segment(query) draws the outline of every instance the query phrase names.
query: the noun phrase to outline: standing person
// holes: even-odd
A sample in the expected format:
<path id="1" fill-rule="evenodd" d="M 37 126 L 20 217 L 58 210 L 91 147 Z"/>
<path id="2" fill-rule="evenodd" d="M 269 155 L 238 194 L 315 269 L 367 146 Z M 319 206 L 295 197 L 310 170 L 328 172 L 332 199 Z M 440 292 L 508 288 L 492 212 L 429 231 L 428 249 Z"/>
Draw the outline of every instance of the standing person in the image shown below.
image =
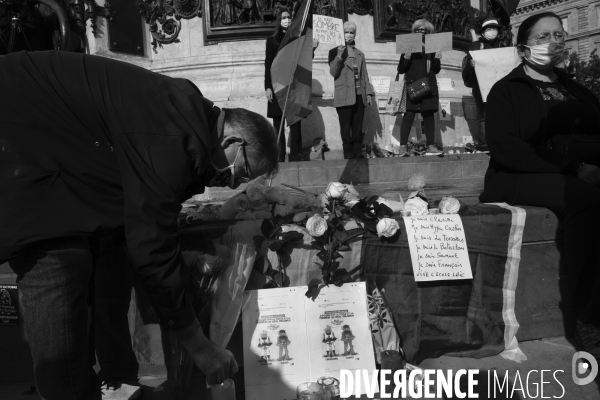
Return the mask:
<path id="1" fill-rule="evenodd" d="M 397 70 L 399 74 L 404 74 L 404 79 L 405 83 L 404 90 L 406 93 L 407 85 L 422 78 L 428 77 L 431 90 L 431 95 L 417 103 L 413 103 L 405 92 L 406 102 L 406 111 L 403 117 L 401 125 L 400 142 L 400 156 L 410 156 L 407 147 L 408 139 L 415 117 L 416 113 L 421 113 L 425 124 L 424 130 L 427 142 L 426 155 L 439 155 L 443 153 L 435 144 L 435 126 L 434 113 L 438 111 L 439 105 L 439 98 L 436 74 L 440 72 L 441 68 L 441 53 L 431 54 L 425 54 L 424 50 L 419 54 L 408 53 L 401 55 Z M 426 34 L 431 34 L 436 32 L 433 26 L 428 20 L 421 19 L 414 22 L 412 28 L 412 32 L 422 34 L 424 39 Z"/>
<path id="2" fill-rule="evenodd" d="M 475 63 L 470 54 L 468 54 L 466 64 L 463 73 L 463 80 L 470 87 L 472 87 L 472 93 L 475 100 L 477 111 L 477 136 L 475 140 L 475 149 L 482 152 L 488 152 L 488 148 L 486 143 L 485 126 L 485 109 L 486 105 L 483 101 L 475 71 Z M 488 18 L 482 24 L 480 32 L 481 35 L 478 40 L 470 44 L 469 51 L 473 51 L 497 48 L 502 47 L 502 42 L 499 37 L 500 24 L 496 18 Z"/>
<path id="3" fill-rule="evenodd" d="M 365 107 L 372 104 L 372 98 L 374 94 L 374 90 L 369 80 L 364 53 L 354 46 L 357 28 L 354 22 L 349 21 L 344 23 L 344 33 L 346 45 L 331 49 L 328 56 L 331 75 L 335 78 L 334 91 L 334 102 L 338 115 L 345 159 L 356 158 L 364 158 L 362 147 L 364 133 L 362 129 Z"/>
<path id="4" fill-rule="evenodd" d="M 233 355 L 204 336 L 193 307 L 193 298 L 188 289 L 188 268 L 197 262 L 182 255 L 179 243 L 177 221 L 182 201 L 210 186 L 238 187 L 241 182 L 277 171 L 275 133 L 267 118 L 243 109 L 218 109 L 190 81 L 167 77 L 127 63 L 102 57 L 58 51 L 23 52 L 0 56 L 0 180 L 0 260 L 6 260 L 17 275 L 17 283 L 22 294 L 25 324 L 33 361 L 37 389 L 44 400 L 73 400 L 100 399 L 102 395 L 92 365 L 88 342 L 88 285 L 94 262 L 90 244 L 96 238 L 124 232 L 131 264 L 146 292 L 163 328 L 174 333 L 211 385 L 221 383 L 238 370 Z"/>
<path id="5" fill-rule="evenodd" d="M 267 99 L 268 100 L 267 117 L 272 118 L 275 130 L 278 134 L 283 120 L 283 114 L 274 92 L 271 77 L 271 67 L 275 58 L 278 53 L 280 45 L 292 21 L 291 13 L 287 7 L 279 7 L 277 11 L 276 22 L 276 28 L 274 34 L 266 40 L 265 73 L 264 85 Z M 290 128 L 289 136 L 290 150 L 289 161 L 301 161 L 302 140 L 301 125 L 301 120 L 288 127 Z M 282 133 L 279 142 L 279 162 L 285 162 L 286 146 L 285 135 Z M 313 40 L 313 58 L 314 52 L 318 46 L 318 40 Z"/>
<path id="6" fill-rule="evenodd" d="M 600 231 L 597 227 L 600 223 L 600 151 L 596 150 L 600 139 L 600 101 L 589 89 L 572 79 L 567 72 L 556 67 L 562 59 L 566 37 L 560 17 L 550 11 L 528 17 L 520 26 L 517 35 L 517 50 L 523 62 L 493 86 L 487 98 L 488 105 L 486 117 L 488 140 L 491 158 L 484 182 L 484 190 L 480 197 L 481 202 L 504 202 L 514 205 L 545 207 L 557 214 L 564 232 L 564 257 L 574 284 L 577 318 L 575 337 L 586 352 L 600 359 Z M 559 139 L 572 141 L 559 152 L 556 144 Z M 576 153 L 578 142 L 588 144 Z"/>

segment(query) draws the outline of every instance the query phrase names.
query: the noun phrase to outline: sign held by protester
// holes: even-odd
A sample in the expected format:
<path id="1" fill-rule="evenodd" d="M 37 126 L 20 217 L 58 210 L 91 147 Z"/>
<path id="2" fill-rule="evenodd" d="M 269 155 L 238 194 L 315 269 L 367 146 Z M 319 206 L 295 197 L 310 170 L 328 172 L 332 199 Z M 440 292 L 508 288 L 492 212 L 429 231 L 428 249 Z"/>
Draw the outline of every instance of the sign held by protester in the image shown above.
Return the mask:
<path id="1" fill-rule="evenodd" d="M 344 36 L 343 23 L 342 19 L 315 14 L 313 17 L 313 38 L 318 40 L 320 45 L 325 45 L 325 47 L 335 47 L 345 45 L 345 40 Z"/>
<path id="2" fill-rule="evenodd" d="M 425 36 L 425 53 L 433 53 L 452 50 L 452 32 L 441 32 L 443 33 L 431 34 Z"/>
<path id="3" fill-rule="evenodd" d="M 421 53 L 423 48 L 423 43 L 422 34 L 418 33 L 413 34 L 404 34 L 396 36 L 396 54 L 413 53 Z"/>
<path id="4" fill-rule="evenodd" d="M 18 298 L 18 291 L 16 285 L 0 285 L 0 325 L 19 325 Z"/>
<path id="5" fill-rule="evenodd" d="M 514 47 L 471 51 L 469 52 L 475 63 L 475 69 L 477 78 L 483 101 L 487 102 L 487 97 L 493 85 L 509 73 L 522 62 L 521 61 Z"/>
<path id="6" fill-rule="evenodd" d="M 409 244 L 414 275 L 416 282 L 429 281 L 472 279 L 472 275 L 468 252 L 462 220 L 455 214 L 438 214 L 409 217 L 404 218 Z"/>
<path id="7" fill-rule="evenodd" d="M 375 91 L 377 100 L 379 113 L 385 113 L 387 108 L 387 95 L 389 91 L 391 81 L 391 77 L 387 76 L 371 76 L 371 82 L 373 87 Z"/>

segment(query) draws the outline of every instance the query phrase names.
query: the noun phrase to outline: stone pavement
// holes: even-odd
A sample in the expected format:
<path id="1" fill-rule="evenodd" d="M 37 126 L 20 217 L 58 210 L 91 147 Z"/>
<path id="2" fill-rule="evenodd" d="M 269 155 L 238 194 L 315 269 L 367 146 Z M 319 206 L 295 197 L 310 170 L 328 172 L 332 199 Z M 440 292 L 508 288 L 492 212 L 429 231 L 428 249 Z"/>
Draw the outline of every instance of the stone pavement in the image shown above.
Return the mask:
<path id="1" fill-rule="evenodd" d="M 520 343 L 520 348 L 528 359 L 520 363 L 506 360 L 499 356 L 478 359 L 449 357 L 443 356 L 436 359 L 428 359 L 421 363 L 420 367 L 426 369 L 456 370 L 461 369 L 478 369 L 482 372 L 479 385 L 476 391 L 480 399 L 504 399 L 561 398 L 567 400 L 600 400 L 600 376 L 588 386 L 577 386 L 571 378 L 571 363 L 573 355 L 577 350 L 571 337 L 560 337 Z M 163 378 L 153 377 L 142 377 L 139 383 L 143 388 L 143 400 L 171 400 L 173 396 L 173 389 Z M 31 400 L 38 399 L 38 395 L 23 395 L 22 393 L 30 388 L 26 385 L 0 386 L 0 400 Z M 204 379 L 199 376 L 194 376 L 185 397 L 186 400 L 205 400 Z M 503 381 L 506 372 L 508 372 L 509 382 L 502 394 L 498 388 L 494 397 L 494 386 L 490 384 L 489 395 L 487 381 L 488 371 L 493 380 L 494 372 L 499 381 Z M 541 383 L 541 370 L 551 372 L 544 372 L 543 385 Z M 238 400 L 243 400 L 242 396 L 238 396 Z M 236 379 L 239 388 L 240 381 Z"/>

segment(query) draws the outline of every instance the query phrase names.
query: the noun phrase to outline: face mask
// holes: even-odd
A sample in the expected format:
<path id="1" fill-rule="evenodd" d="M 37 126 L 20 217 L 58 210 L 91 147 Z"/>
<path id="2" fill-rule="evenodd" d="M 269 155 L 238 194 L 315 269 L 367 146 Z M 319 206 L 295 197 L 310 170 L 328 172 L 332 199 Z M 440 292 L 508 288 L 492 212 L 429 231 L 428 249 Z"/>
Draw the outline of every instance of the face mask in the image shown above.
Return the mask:
<path id="1" fill-rule="evenodd" d="M 527 46 L 530 50 L 530 58 L 524 58 L 524 60 L 533 66 L 542 69 L 551 69 L 562 60 L 564 51 L 564 43 L 549 42 L 549 43 L 532 46 Z"/>
<path id="2" fill-rule="evenodd" d="M 492 41 L 498 36 L 498 31 L 494 29 L 489 29 L 485 31 L 483 35 L 487 40 Z"/>
<path id="3" fill-rule="evenodd" d="M 207 187 L 228 187 L 231 182 L 231 171 L 229 170 L 222 172 L 218 172 L 210 163 L 208 167 L 205 171 L 201 176 L 200 181 Z"/>
<path id="4" fill-rule="evenodd" d="M 286 18 L 288 19 L 282 19 L 281 22 L 281 26 L 285 29 L 287 29 L 291 23 L 291 18 Z"/>

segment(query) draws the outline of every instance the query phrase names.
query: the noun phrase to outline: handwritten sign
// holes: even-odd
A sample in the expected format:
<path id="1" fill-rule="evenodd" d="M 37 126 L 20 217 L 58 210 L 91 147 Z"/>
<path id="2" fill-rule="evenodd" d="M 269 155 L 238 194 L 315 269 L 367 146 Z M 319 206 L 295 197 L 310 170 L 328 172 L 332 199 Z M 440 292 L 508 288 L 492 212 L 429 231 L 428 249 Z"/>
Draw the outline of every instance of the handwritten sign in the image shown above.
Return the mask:
<path id="1" fill-rule="evenodd" d="M 18 308 L 19 310 L 18 299 L 18 291 L 16 285 L 0 285 L 0 326 L 5 325 L 19 325 L 19 315 Z"/>
<path id="2" fill-rule="evenodd" d="M 481 93 L 484 102 L 486 102 L 489 92 L 494 84 L 513 70 L 521 62 L 514 47 L 503 48 L 473 51 L 469 52 L 475 62 L 475 70 Z"/>
<path id="3" fill-rule="evenodd" d="M 335 47 L 345 44 L 343 25 L 343 21 L 341 19 L 320 15 L 313 15 L 313 38 L 318 39 L 320 45 L 325 45 L 325 47 Z"/>
<path id="4" fill-rule="evenodd" d="M 452 50 L 452 32 L 443 32 L 442 33 L 432 34 L 425 36 L 425 53 L 435 53 L 441 51 L 447 51 Z"/>
<path id="5" fill-rule="evenodd" d="M 396 54 L 403 54 L 408 52 L 415 53 L 421 53 L 423 45 L 422 35 L 419 33 L 414 34 L 405 34 L 396 36 Z"/>
<path id="6" fill-rule="evenodd" d="M 439 91 L 453 91 L 455 87 L 455 85 L 454 81 L 450 78 L 437 78 L 438 87 Z"/>
<path id="7" fill-rule="evenodd" d="M 459 215 L 432 215 L 409 217 L 404 218 L 408 237 L 415 281 L 432 281 L 445 280 L 472 279 L 472 275 L 463 225 Z"/>
<path id="8" fill-rule="evenodd" d="M 379 113 L 385 113 L 387 108 L 387 96 L 390 87 L 391 77 L 387 76 L 371 76 L 371 82 L 373 87 L 376 94 L 378 109 Z"/>

